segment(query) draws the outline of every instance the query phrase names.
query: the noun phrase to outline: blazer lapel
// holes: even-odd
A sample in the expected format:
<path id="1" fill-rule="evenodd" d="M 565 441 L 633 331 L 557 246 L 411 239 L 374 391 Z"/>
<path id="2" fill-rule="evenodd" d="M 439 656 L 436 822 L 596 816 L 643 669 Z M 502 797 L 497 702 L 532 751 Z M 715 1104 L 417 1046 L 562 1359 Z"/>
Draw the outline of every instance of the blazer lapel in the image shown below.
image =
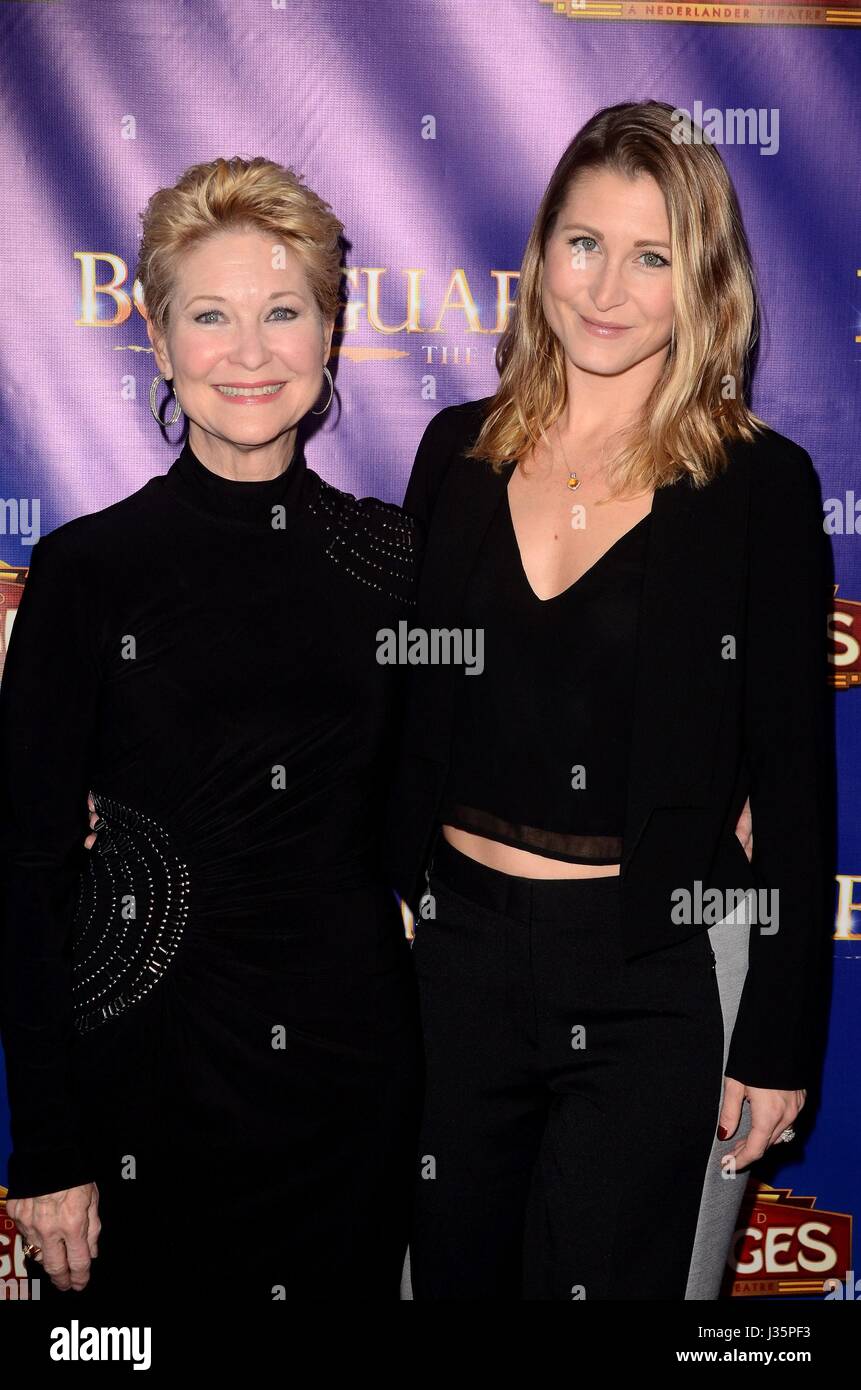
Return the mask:
<path id="1" fill-rule="evenodd" d="M 627 811 L 624 829 L 623 874 L 634 852 L 653 807 L 707 808 L 713 753 L 732 655 L 725 639 L 734 637 L 740 654 L 744 585 L 743 562 L 749 493 L 747 469 L 731 456 L 728 470 L 703 489 L 694 489 L 685 479 L 655 491 L 638 626 Z M 725 537 L 732 536 L 737 543 L 728 547 Z"/>
<path id="2" fill-rule="evenodd" d="M 415 613 L 416 623 L 424 629 L 461 627 L 466 587 L 481 545 L 496 510 L 504 498 L 509 475 L 514 462 L 504 464 L 500 473 L 495 473 L 486 461 L 455 459 L 436 502 L 430 538 L 423 557 Z M 405 746 L 414 754 L 447 768 L 454 713 L 454 704 L 461 668 L 428 666 L 419 677 L 423 691 L 423 699 L 414 701 L 408 710 Z"/>
<path id="3" fill-rule="evenodd" d="M 419 608 L 430 609 L 456 623 L 460 621 L 461 607 L 469 577 L 488 528 L 497 508 L 503 500 L 513 462 L 503 464 L 501 473 L 495 473 L 486 461 L 457 459 L 452 463 L 445 487 L 441 489 L 434 515 L 432 541 L 424 557 L 419 590 Z"/>

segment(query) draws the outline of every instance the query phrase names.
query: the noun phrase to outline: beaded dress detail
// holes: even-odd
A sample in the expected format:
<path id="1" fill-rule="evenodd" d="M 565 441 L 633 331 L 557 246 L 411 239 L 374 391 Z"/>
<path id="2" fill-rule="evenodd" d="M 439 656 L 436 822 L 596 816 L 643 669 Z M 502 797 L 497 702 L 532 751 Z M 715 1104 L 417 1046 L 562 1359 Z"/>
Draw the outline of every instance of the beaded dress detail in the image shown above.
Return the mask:
<path id="1" fill-rule="evenodd" d="M 93 791 L 94 806 L 104 821 L 81 878 L 73 938 L 73 1003 L 76 1028 L 83 1034 L 130 1008 L 161 981 L 179 946 L 189 909 L 189 876 L 187 866 L 175 855 L 166 831 L 152 818 Z"/>
<path id="2" fill-rule="evenodd" d="M 399 508 L 375 498 L 359 499 L 324 482 L 319 488 L 316 499 L 309 500 L 309 509 L 325 519 L 328 540 L 326 552 L 333 562 L 362 583 L 410 606 L 415 604 L 414 594 L 418 539 L 416 521 Z"/>

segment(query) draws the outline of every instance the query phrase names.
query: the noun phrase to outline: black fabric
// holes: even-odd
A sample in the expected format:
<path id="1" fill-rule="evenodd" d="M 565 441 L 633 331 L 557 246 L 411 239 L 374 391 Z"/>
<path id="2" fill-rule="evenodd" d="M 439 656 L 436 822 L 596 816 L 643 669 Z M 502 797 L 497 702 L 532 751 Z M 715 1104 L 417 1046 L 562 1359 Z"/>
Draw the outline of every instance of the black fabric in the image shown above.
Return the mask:
<path id="1" fill-rule="evenodd" d="M 620 862 L 626 802 L 637 618 L 648 534 L 648 514 L 625 533 L 573 584 L 552 599 L 542 600 L 535 595 L 524 572 L 506 496 L 491 522 L 469 580 L 463 608 L 464 627 L 483 631 L 483 671 L 474 675 L 465 670 L 459 682 L 449 773 L 439 821 L 539 854 L 569 862 L 600 865 Z"/>
<path id="2" fill-rule="evenodd" d="M 725 468 L 705 486 L 695 487 L 686 475 L 655 489 L 638 626 L 628 790 L 620 870 L 624 948 L 629 961 L 707 929 L 708 920 L 679 920 L 677 892 L 740 894 L 752 888 L 779 893 L 780 929 L 751 932 L 749 968 L 730 1045 L 727 1074 L 747 1085 L 785 1090 L 812 1086 L 820 1072 L 826 1033 L 833 934 L 836 827 L 836 768 L 828 622 L 833 598 L 833 564 L 822 522 L 822 493 L 807 451 L 769 428 L 750 441 L 726 441 Z M 427 531 L 414 625 L 457 630 L 463 623 L 464 594 L 484 537 L 504 497 L 511 460 L 495 471 L 486 460 L 464 458 L 466 447 L 475 442 L 491 402 L 486 398 L 443 409 L 431 420 L 419 445 L 404 504 Z M 402 747 L 388 809 L 384 842 L 389 879 L 415 911 L 424 891 L 426 868 L 448 775 L 459 668 L 443 664 L 412 668 Z M 749 864 L 734 829 L 748 795 L 753 819 L 753 859 Z"/>
<path id="3" fill-rule="evenodd" d="M 404 1157 L 414 1123 L 419 1043 L 409 952 L 397 903 L 380 870 L 380 819 L 400 709 L 399 668 L 378 664 L 376 632 L 410 610 L 417 561 L 416 530 L 395 506 L 338 492 L 308 468 L 301 447 L 279 478 L 234 482 L 207 469 L 187 446 L 168 471 L 113 507 L 62 526 L 37 544 L 12 634 L 0 700 L 0 764 L 5 916 L 2 1029 L 12 1120 L 9 1196 L 21 1197 L 97 1180 L 112 1218 L 100 1280 L 134 1265 L 166 1273 L 158 1223 L 175 1224 L 168 1246 L 177 1258 L 212 1256 L 200 1278 L 220 1279 L 224 1234 L 195 1193 L 224 1203 L 216 1219 L 255 1247 L 256 1296 L 271 1280 L 318 1290 L 327 1277 L 362 1266 L 362 1242 L 376 1225 L 381 1264 L 369 1266 L 372 1285 L 396 1297 L 405 1214 Z M 150 1254 L 118 1239 L 148 1209 L 156 1229 Z M 85 851 L 88 787 L 97 795 L 105 826 L 91 855 Z M 132 1182 L 121 1167 L 128 1154 L 139 1160 Z"/>
<path id="4" fill-rule="evenodd" d="M 724 1029 L 713 955 L 707 932 L 629 962 L 622 943 L 619 876 L 546 881 L 502 874 L 462 855 L 439 837 L 429 875 L 436 916 L 417 920 L 413 957 L 419 986 L 426 1061 L 426 1098 L 416 1156 L 415 1218 L 409 1243 L 414 1300 L 683 1300 L 721 1095 Z"/>

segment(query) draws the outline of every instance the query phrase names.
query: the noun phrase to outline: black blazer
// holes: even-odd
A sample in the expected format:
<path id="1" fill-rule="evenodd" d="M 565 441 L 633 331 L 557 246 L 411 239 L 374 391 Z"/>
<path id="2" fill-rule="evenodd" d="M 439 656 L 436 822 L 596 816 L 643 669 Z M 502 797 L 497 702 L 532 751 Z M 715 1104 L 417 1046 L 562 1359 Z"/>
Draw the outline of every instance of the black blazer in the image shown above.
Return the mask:
<path id="1" fill-rule="evenodd" d="M 819 1055 L 832 931 L 834 782 L 831 692 L 828 681 L 827 617 L 833 592 L 830 548 L 823 529 L 820 491 L 809 454 L 788 439 L 770 430 L 751 445 L 732 443 L 728 469 L 705 488 L 695 490 L 686 477 L 655 491 L 637 641 L 634 718 L 621 873 L 622 925 L 627 959 L 666 946 L 713 924 L 678 925 L 671 922 L 671 893 L 677 888 L 778 889 L 779 930 L 751 928 L 748 970 L 725 1073 L 747 1085 L 791 1089 L 810 1086 Z M 411 627 L 460 628 L 463 593 L 482 539 L 504 495 L 513 460 L 497 475 L 486 462 L 461 458 L 462 449 L 475 440 L 488 398 L 444 409 L 427 425 L 403 503 L 425 529 L 426 549 Z M 461 666 L 410 667 L 402 750 L 384 833 L 388 879 L 417 916 L 448 768 L 453 718 Z M 754 823 L 752 864 L 733 830 L 748 794 Z M 727 634 L 736 636 L 735 659 L 722 656 Z M 530 711 L 512 709 L 510 718 L 526 722 Z"/>

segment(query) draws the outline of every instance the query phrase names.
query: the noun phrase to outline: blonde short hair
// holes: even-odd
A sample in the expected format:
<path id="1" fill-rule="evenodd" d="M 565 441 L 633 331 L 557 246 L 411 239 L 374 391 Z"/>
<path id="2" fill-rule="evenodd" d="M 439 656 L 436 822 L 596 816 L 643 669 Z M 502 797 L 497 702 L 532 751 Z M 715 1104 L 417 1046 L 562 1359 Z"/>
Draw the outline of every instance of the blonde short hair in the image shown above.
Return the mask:
<path id="1" fill-rule="evenodd" d="M 322 320 L 334 322 L 339 311 L 342 270 L 341 239 L 344 227 L 328 205 L 291 169 L 259 156 L 248 160 L 237 156 L 229 159 L 219 158 L 189 167 L 173 187 L 158 189 L 150 198 L 141 217 L 143 228 L 137 272 L 149 321 L 159 334 L 165 334 L 178 264 L 184 253 L 209 237 L 228 230 L 257 230 L 298 254 Z"/>

